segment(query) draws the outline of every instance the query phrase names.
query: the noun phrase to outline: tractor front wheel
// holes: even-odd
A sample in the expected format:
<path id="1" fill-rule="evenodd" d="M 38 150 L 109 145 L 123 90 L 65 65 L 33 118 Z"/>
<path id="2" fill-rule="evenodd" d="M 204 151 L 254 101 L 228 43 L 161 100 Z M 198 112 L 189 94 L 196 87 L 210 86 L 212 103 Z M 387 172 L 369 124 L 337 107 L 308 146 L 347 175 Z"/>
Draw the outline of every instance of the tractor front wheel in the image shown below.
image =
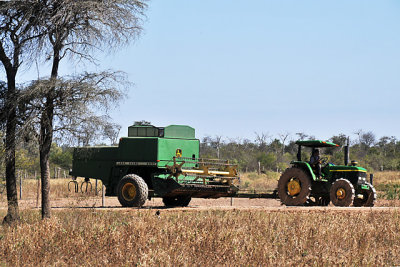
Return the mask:
<path id="1" fill-rule="evenodd" d="M 117 191 L 119 201 L 122 206 L 127 207 L 140 207 L 144 205 L 148 197 L 148 187 L 144 180 L 139 176 L 134 174 L 130 174 L 123 177 L 118 184 Z"/>
<path id="2" fill-rule="evenodd" d="M 369 183 L 368 182 L 366 183 L 369 187 L 369 189 L 362 189 L 361 193 L 363 197 L 364 198 L 355 198 L 353 202 L 353 205 L 356 207 L 363 207 L 361 206 L 368 207 L 373 207 L 377 197 L 376 191 L 374 187 Z"/>
<path id="3" fill-rule="evenodd" d="M 163 197 L 163 202 L 165 206 L 170 207 L 184 207 L 188 206 L 191 200 L 191 198 L 190 196 L 182 195 L 181 196 L 169 197 Z"/>
<path id="4" fill-rule="evenodd" d="M 337 180 L 332 184 L 330 191 L 330 198 L 332 202 L 335 206 L 347 207 L 351 205 L 354 199 L 355 193 L 354 187 L 353 186 L 349 180 L 345 179 L 342 178 Z"/>
<path id="5" fill-rule="evenodd" d="M 309 176 L 302 170 L 298 168 L 289 168 L 283 173 L 278 182 L 278 195 L 282 203 L 288 206 L 297 206 L 306 204 L 306 203 L 309 198 L 311 191 L 311 180 Z"/>

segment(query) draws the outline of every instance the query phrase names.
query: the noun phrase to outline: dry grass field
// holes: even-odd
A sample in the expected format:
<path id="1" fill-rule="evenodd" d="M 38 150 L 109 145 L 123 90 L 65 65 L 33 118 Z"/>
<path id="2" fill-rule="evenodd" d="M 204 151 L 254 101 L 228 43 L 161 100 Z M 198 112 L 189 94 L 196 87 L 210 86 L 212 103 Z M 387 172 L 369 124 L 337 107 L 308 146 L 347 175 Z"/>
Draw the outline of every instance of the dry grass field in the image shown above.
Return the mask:
<path id="1" fill-rule="evenodd" d="M 52 219 L 41 222 L 37 211 L 24 211 L 22 214 L 23 222 L 13 228 L 5 227 L 0 228 L 0 265 L 9 266 L 21 265 L 62 266 L 81 265 L 142 266 L 213 266 L 217 265 L 236 266 L 272 265 L 283 266 L 326 266 L 337 265 L 370 266 L 382 265 L 391 266 L 400 265 L 400 216 L 398 212 L 318 212 L 294 213 L 232 210 L 228 211 L 209 210 L 192 212 L 172 211 L 162 211 L 159 217 L 155 215 L 155 210 L 140 210 L 130 209 L 118 211 L 74 210 L 54 211 Z"/>
<path id="2" fill-rule="evenodd" d="M 32 204 L 21 205 L 21 222 L 13 227 L 0 226 L 0 266 L 70 266 L 115 265 L 130 266 L 170 266 L 174 265 L 183 266 L 260 266 L 327 266 L 336 265 L 369 266 L 382 265 L 391 266 L 400 265 L 400 212 L 397 208 L 347 209 L 334 209 L 330 207 L 321 209 L 280 208 L 276 209 L 255 209 L 243 207 L 243 203 L 254 203 L 234 201 L 234 206 L 229 208 L 219 208 L 220 205 L 228 205 L 227 200 L 207 200 L 208 205 L 197 201 L 188 209 L 162 209 L 157 203 L 149 202 L 146 209 L 118 208 L 100 209 L 91 206 L 89 199 L 101 200 L 98 195 L 67 192 L 67 180 L 52 180 L 51 194 L 54 204 L 58 201 L 68 201 L 64 207 L 84 206 L 87 208 L 55 208 L 52 212 L 52 218 L 41 222 L 39 210 L 35 209 L 36 191 L 36 180 L 26 180 L 23 189 L 23 200 Z M 378 206 L 400 206 L 396 189 L 400 182 L 400 173 L 396 172 L 376 173 L 374 183 L 380 189 Z M 260 176 L 253 174 L 242 175 L 242 182 L 250 181 L 246 188 L 268 190 L 276 186 L 277 175 L 267 173 Z M 0 199 L 0 218 L 6 214 L 5 198 L 3 194 Z M 385 190 L 389 189 L 394 190 L 391 199 Z M 273 202 L 257 202 L 267 205 Z M 160 216 L 155 215 L 157 210 L 161 212 Z"/>

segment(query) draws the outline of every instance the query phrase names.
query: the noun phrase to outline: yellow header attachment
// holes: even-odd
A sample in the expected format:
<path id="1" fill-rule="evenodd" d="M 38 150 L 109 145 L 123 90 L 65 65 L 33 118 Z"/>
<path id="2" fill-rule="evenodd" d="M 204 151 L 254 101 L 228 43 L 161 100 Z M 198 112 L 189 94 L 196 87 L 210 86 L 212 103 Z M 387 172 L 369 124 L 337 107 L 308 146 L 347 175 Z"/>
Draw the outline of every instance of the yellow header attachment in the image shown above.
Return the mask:
<path id="1" fill-rule="evenodd" d="M 180 175 L 189 176 L 194 176 L 193 182 L 195 182 L 200 179 L 202 179 L 205 185 L 207 181 L 209 182 L 225 184 L 231 185 L 234 184 L 234 181 L 239 181 L 239 177 L 237 171 L 237 165 L 233 164 L 230 164 L 228 160 L 211 159 L 179 158 L 173 157 L 173 165 L 165 165 L 170 174 L 168 178 L 174 177 L 178 182 L 178 178 Z"/>

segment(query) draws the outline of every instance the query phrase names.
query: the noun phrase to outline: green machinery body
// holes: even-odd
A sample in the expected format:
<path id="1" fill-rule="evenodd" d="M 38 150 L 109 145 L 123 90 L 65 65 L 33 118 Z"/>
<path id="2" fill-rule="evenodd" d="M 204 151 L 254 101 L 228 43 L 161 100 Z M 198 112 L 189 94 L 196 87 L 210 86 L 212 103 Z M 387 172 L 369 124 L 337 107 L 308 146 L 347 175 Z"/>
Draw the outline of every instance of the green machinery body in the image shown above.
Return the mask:
<path id="1" fill-rule="evenodd" d="M 150 126 L 129 126 L 128 131 L 128 137 L 121 138 L 118 146 L 102 147 L 85 147 L 75 148 L 73 156 L 73 165 L 70 174 L 75 177 L 93 178 L 101 180 L 105 186 L 107 196 L 117 196 L 119 183 L 123 177 L 133 174 L 142 178 L 148 187 L 148 197 L 173 197 L 181 195 L 193 197 L 212 198 L 231 195 L 238 190 L 233 181 L 238 179 L 235 166 L 225 161 L 199 159 L 199 140 L 195 138 L 195 131 L 192 127 L 180 125 L 172 125 L 165 127 Z"/>

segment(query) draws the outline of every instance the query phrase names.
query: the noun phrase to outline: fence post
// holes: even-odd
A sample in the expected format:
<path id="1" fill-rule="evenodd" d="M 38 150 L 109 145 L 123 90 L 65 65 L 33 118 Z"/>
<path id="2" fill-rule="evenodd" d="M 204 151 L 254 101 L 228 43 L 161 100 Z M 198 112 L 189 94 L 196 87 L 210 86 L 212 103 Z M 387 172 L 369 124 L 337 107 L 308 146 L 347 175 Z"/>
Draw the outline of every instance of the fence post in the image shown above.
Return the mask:
<path id="1" fill-rule="evenodd" d="M 18 171 L 19 179 L 20 177 L 19 182 L 20 196 L 20 201 L 22 198 L 22 176 L 23 176 L 20 171 L 19 173 Z"/>
<path id="2" fill-rule="evenodd" d="M 106 206 L 105 205 L 105 187 L 103 183 L 102 188 L 102 207 Z"/>
<path id="3" fill-rule="evenodd" d="M 40 180 L 37 176 L 37 172 L 35 170 L 35 179 L 37 179 L 37 193 L 36 204 L 36 208 L 39 208 L 39 203 L 40 187 Z"/>

